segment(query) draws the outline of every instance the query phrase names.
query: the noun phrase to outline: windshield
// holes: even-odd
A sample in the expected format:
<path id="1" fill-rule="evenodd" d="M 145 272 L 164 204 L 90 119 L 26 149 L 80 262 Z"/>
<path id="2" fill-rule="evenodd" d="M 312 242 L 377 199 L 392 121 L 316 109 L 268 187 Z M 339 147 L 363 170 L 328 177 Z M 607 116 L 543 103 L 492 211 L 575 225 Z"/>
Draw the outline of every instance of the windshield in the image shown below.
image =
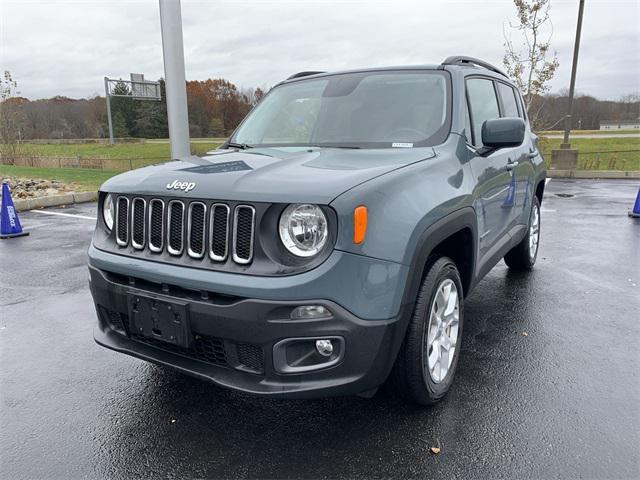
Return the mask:
<path id="1" fill-rule="evenodd" d="M 381 148 L 430 146 L 441 143 L 446 139 L 449 129 L 448 76 L 443 71 L 378 71 L 342 74 L 287 83 L 274 88 L 249 115 L 231 138 L 231 142 L 254 147 L 303 146 L 315 146 L 357 148 Z"/>

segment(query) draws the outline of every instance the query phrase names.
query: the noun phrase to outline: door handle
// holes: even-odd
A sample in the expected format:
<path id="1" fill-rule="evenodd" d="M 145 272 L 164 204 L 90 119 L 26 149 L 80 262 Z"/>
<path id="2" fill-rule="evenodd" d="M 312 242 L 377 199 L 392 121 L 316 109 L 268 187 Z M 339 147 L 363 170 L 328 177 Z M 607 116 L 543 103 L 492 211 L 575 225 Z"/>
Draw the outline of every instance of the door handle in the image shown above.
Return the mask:
<path id="1" fill-rule="evenodd" d="M 512 171 L 519 163 L 520 162 L 516 161 L 509 160 L 507 164 L 506 165 L 506 170 L 508 171 Z"/>

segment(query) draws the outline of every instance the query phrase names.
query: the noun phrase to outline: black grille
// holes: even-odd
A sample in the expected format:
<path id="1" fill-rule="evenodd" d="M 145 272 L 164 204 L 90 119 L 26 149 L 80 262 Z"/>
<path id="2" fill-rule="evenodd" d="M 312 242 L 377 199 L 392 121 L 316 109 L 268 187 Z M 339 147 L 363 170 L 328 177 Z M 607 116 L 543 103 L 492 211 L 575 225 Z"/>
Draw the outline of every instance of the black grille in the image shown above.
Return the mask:
<path id="1" fill-rule="evenodd" d="M 183 248 L 183 233 L 184 229 L 183 225 L 184 221 L 184 206 L 181 202 L 175 201 L 169 203 L 169 215 L 168 238 L 169 253 L 177 255 L 181 255 Z"/>
<path id="2" fill-rule="evenodd" d="M 126 245 L 128 242 L 128 206 L 129 202 L 126 197 L 119 197 L 117 205 L 117 217 L 116 232 L 118 244 L 122 245 Z"/>
<path id="3" fill-rule="evenodd" d="M 222 339 L 214 337 L 195 335 L 194 342 L 190 348 L 186 348 L 151 338 L 136 335 L 132 335 L 131 338 L 139 342 L 167 351 L 208 363 L 224 366 L 228 365 L 224 343 Z"/>
<path id="4" fill-rule="evenodd" d="M 156 253 L 165 251 L 174 256 L 181 256 L 186 252 L 190 257 L 198 259 L 208 257 L 209 261 L 224 262 L 231 256 L 234 262 L 243 265 L 251 263 L 254 255 L 254 242 L 256 215 L 254 207 L 249 205 L 240 205 L 232 207 L 224 203 L 207 203 L 200 201 L 186 201 L 175 199 L 166 202 L 158 198 L 128 197 L 121 196 L 117 198 L 116 215 L 116 231 L 115 235 L 118 245 L 123 246 L 129 245 L 138 250 L 147 249 Z"/>
<path id="5" fill-rule="evenodd" d="M 149 245 L 151 250 L 157 252 L 161 251 L 163 247 L 164 204 L 161 200 L 153 199 L 150 203 L 149 210 L 150 208 L 149 217 Z"/>
<path id="6" fill-rule="evenodd" d="M 262 373 L 264 370 L 263 352 L 261 347 L 256 345 L 243 343 L 237 343 L 237 349 L 239 362 L 244 366 L 258 373 Z"/>
<path id="7" fill-rule="evenodd" d="M 250 263 L 253 253 L 253 232 L 254 208 L 247 206 L 237 206 L 235 213 L 234 256 L 234 260 L 239 263 Z"/>
<path id="8" fill-rule="evenodd" d="M 212 259 L 218 261 L 223 261 L 227 258 L 228 232 L 228 228 L 229 206 L 222 204 L 216 204 L 212 206 L 210 234 L 210 254 Z"/>
<path id="9" fill-rule="evenodd" d="M 140 249 L 144 248 L 145 240 L 145 201 L 140 198 L 134 198 L 132 204 L 132 225 L 131 229 L 132 235 L 132 245 L 136 248 Z"/>
<path id="10" fill-rule="evenodd" d="M 189 255 L 193 257 L 199 258 L 204 255 L 205 246 L 206 208 L 204 204 L 199 202 L 194 202 L 190 204 L 189 211 Z"/>

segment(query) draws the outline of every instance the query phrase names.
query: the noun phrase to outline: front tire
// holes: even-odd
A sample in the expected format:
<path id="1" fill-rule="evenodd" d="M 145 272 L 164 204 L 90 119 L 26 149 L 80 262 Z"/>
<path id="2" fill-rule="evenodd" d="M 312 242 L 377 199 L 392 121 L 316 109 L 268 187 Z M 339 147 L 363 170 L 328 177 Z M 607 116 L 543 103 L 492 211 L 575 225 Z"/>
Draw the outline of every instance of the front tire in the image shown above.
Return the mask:
<path id="1" fill-rule="evenodd" d="M 534 195 L 531 209 L 527 233 L 521 242 L 510 250 L 504 257 L 504 261 L 510 269 L 522 271 L 531 270 L 536 262 L 540 235 L 540 204 L 537 197 Z"/>
<path id="2" fill-rule="evenodd" d="M 441 257 L 432 263 L 421 284 L 412 318 L 392 372 L 391 381 L 397 392 L 410 401 L 423 405 L 429 405 L 438 402 L 448 391 L 453 381 L 460 350 L 463 324 L 463 291 L 459 273 L 454 262 L 449 257 Z"/>

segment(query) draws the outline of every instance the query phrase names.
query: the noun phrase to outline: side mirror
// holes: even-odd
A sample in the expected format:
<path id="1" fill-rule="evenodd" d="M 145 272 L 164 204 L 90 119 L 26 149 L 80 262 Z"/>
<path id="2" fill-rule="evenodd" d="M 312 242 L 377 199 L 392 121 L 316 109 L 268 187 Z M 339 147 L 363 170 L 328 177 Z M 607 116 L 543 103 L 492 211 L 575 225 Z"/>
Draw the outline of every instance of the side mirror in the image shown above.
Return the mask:
<path id="1" fill-rule="evenodd" d="M 522 144 L 524 140 L 525 129 L 526 129 L 524 121 L 519 118 L 498 118 L 488 120 L 483 123 L 481 132 L 484 148 L 483 154 L 487 154 L 498 149 L 518 146 Z"/>

